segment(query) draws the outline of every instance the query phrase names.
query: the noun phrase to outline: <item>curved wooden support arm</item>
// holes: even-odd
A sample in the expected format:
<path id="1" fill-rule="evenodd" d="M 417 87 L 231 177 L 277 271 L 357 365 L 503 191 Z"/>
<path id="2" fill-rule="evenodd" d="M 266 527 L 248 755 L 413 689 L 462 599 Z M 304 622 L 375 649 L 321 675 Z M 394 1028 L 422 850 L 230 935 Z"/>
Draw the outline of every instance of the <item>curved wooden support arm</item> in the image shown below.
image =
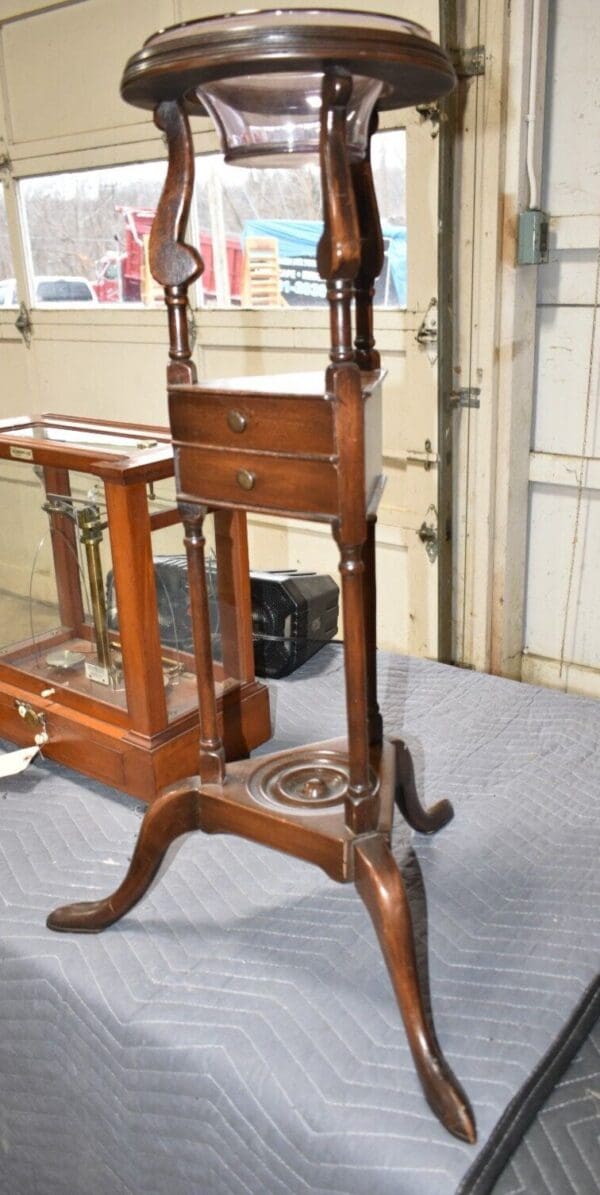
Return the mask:
<path id="1" fill-rule="evenodd" d="M 165 182 L 151 230 L 149 252 L 151 271 L 157 282 L 164 287 L 187 286 L 203 272 L 204 265 L 200 252 L 183 241 L 187 224 L 194 183 L 194 161 L 193 146 L 189 122 L 181 104 L 176 101 L 165 101 L 156 108 L 154 116 L 155 125 L 166 135 L 169 152 L 169 163 Z"/>
<path id="2" fill-rule="evenodd" d="M 320 143 L 320 156 L 324 214 L 324 230 L 317 249 L 317 265 L 321 277 L 328 281 L 352 281 L 360 265 L 360 233 L 346 141 L 346 113 L 352 90 L 352 80 L 349 75 L 333 70 L 325 73 L 323 80 Z"/>
<path id="3" fill-rule="evenodd" d="M 169 319 L 170 359 L 167 378 L 171 383 L 196 381 L 196 372 L 192 359 L 187 320 L 187 292 L 189 284 L 201 274 L 204 268 L 203 260 L 198 250 L 184 241 L 194 183 L 194 158 L 192 138 L 186 113 L 178 101 L 164 101 L 155 109 L 155 125 L 166 134 L 169 152 L 169 161 L 167 175 L 151 231 L 149 250 L 150 269 L 154 278 L 164 287 Z"/>
<path id="4" fill-rule="evenodd" d="M 380 218 L 370 159 L 371 138 L 377 127 L 377 114 L 374 113 L 371 121 L 367 154 L 363 160 L 352 164 L 351 169 L 360 233 L 361 259 L 359 268 L 354 281 L 355 309 L 356 320 L 355 359 L 361 369 L 373 370 L 380 368 L 380 356 L 376 350 L 373 329 L 373 309 L 374 283 L 384 266 L 384 249 Z"/>
<path id="5" fill-rule="evenodd" d="M 330 357 L 333 367 L 353 361 L 351 313 L 352 281 L 360 265 L 360 233 L 346 140 L 346 114 L 352 90 L 352 78 L 339 70 L 329 70 L 323 77 L 320 137 L 320 156 L 324 219 L 324 230 L 317 249 L 317 266 L 320 274 L 327 282 L 327 296 L 330 312 L 331 345 Z M 333 380 L 331 366 L 327 373 L 326 384 L 328 390 L 332 390 Z"/>

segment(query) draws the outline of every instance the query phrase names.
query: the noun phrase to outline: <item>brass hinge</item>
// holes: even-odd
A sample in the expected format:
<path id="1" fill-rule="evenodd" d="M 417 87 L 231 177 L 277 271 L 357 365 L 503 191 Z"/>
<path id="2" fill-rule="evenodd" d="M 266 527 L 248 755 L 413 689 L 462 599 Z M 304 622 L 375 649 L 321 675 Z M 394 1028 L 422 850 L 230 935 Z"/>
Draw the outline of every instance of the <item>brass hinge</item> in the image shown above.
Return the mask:
<path id="1" fill-rule="evenodd" d="M 485 59 L 486 55 L 485 46 L 479 45 L 474 47 L 457 49 L 449 51 L 451 60 L 458 78 L 467 78 L 477 76 L 485 75 Z"/>

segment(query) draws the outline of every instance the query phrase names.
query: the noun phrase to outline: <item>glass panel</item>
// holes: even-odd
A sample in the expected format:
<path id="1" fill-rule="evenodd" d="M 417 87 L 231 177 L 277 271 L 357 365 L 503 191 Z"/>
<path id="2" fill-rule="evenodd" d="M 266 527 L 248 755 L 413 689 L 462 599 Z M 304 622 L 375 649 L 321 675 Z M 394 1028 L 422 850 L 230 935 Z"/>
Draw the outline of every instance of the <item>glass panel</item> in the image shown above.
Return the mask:
<path id="1" fill-rule="evenodd" d="M 16 284 L 14 276 L 14 269 L 9 238 L 5 196 L 3 189 L 0 185 L 0 308 L 10 306 L 17 306 Z"/>
<path id="2" fill-rule="evenodd" d="M 115 452 L 119 455 L 135 455 L 136 451 L 141 451 L 156 447 L 159 441 L 151 439 L 140 439 L 140 433 L 133 433 L 129 436 L 122 434 L 111 434 L 105 431 L 82 430 L 34 423 L 21 427 L 15 426 L 5 431 L 0 431 L 0 437 L 31 439 L 89 449 L 101 449 Z"/>
<path id="3" fill-rule="evenodd" d="M 153 305 L 162 301 L 162 291 L 152 280 L 148 266 L 148 241 L 152 222 L 165 176 L 165 163 L 153 162 L 129 166 L 30 178 L 22 181 L 20 185 L 34 276 L 35 306 L 82 306 L 95 303 L 141 303 Z"/>
<path id="4" fill-rule="evenodd" d="M 147 656 L 153 649 L 142 590 L 144 579 L 134 562 L 124 561 L 126 576 L 116 580 L 103 481 L 83 472 L 14 461 L 0 461 L 0 508 L 11 510 L 11 518 L 0 520 L 0 662 L 25 674 L 24 687 L 55 690 L 54 702 L 81 705 L 82 697 L 128 714 L 125 634 L 143 638 Z M 157 651 L 152 693 L 162 680 L 168 721 L 174 721 L 197 708 L 198 698 L 193 647 L 187 563 L 172 478 L 148 486 L 148 506 L 152 524 L 151 545 L 155 570 L 160 657 Z M 235 644 L 237 571 L 234 564 L 235 536 L 227 524 L 219 541 L 219 570 L 213 516 L 205 519 L 207 584 L 215 689 L 218 697 L 239 684 L 242 663 Z M 140 585 L 139 601 L 132 603 L 134 626 L 122 626 L 117 593 L 124 579 L 130 590 Z M 221 566 L 224 584 L 218 585 Z"/>
<path id="5" fill-rule="evenodd" d="M 110 545 L 105 526 L 104 488 L 97 478 L 56 468 L 1 463 L 0 478 L 1 499 L 10 498 L 11 520 L 2 521 L 0 536 L 0 562 L 5 584 L 0 597 L 0 625 L 2 633 L 2 661 L 51 686 L 56 692 L 69 691 L 127 710 L 122 669 L 109 635 L 103 579 L 111 570 Z"/>
<path id="6" fill-rule="evenodd" d="M 248 307 L 326 306 L 325 287 L 316 270 L 315 255 L 322 229 L 320 176 L 318 166 L 309 162 L 297 168 L 245 168 L 225 164 L 220 155 L 208 155 L 197 159 L 196 200 L 201 252 L 206 266 L 201 279 L 204 304 L 219 306 L 242 305 Z M 400 308 L 406 305 L 406 138 L 403 129 L 377 134 L 372 140 L 372 162 L 384 237 L 385 265 L 376 287 L 375 305 Z"/>
<path id="7" fill-rule="evenodd" d="M 51 545 L 42 543 L 48 532 L 48 519 L 42 508 L 45 498 L 43 487 L 32 466 L 2 461 L 0 465 L 0 508 L 5 511 L 10 510 L 12 517 L 0 519 L 0 565 L 2 580 L 2 589 L 0 593 L 0 647 L 3 653 L 8 648 L 25 641 L 31 642 L 34 636 L 33 619 L 41 633 L 60 627 L 57 591 L 52 558 Z M 33 593 L 33 566 L 37 566 L 36 585 Z M 30 600 L 30 594 L 33 599 L 33 609 Z"/>
<path id="8" fill-rule="evenodd" d="M 111 569 L 110 548 L 105 527 L 105 506 L 102 484 L 94 477 L 64 470 L 3 462 L 0 471 L 0 494 L 5 510 L 10 502 L 11 518 L 0 524 L 0 560 L 4 585 L 0 600 L 0 625 L 3 661 L 56 689 L 70 690 L 123 709 L 127 708 L 122 672 L 108 632 L 103 579 Z"/>

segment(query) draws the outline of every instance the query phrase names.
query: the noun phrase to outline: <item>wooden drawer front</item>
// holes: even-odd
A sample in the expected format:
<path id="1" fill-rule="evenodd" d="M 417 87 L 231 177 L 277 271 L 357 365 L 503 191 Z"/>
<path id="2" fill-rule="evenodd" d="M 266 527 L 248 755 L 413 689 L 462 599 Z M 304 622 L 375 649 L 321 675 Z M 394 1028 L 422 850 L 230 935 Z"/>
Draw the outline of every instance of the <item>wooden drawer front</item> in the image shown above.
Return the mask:
<path id="1" fill-rule="evenodd" d="M 334 435 L 331 403 L 323 398 L 245 396 L 233 394 L 228 395 L 172 393 L 169 402 L 172 433 L 174 442 L 247 450 L 297 453 L 301 455 L 321 455 L 330 456 L 334 454 Z"/>
<path id="2" fill-rule="evenodd" d="M 90 718 L 86 719 L 73 710 L 50 708 L 48 702 L 36 700 L 33 695 L 23 692 L 23 699 L 37 711 L 43 713 L 49 739 L 43 748 L 43 754 L 77 771 L 81 771 L 119 789 L 124 789 L 123 749 L 121 745 L 121 732 L 110 729 L 106 736 L 99 730 L 90 726 Z M 12 686 L 8 693 L 0 691 L 0 734 L 16 744 L 27 746 L 33 745 L 36 731 L 19 715 L 15 706 Z"/>
<path id="3" fill-rule="evenodd" d="M 300 515 L 335 515 L 338 503 L 336 467 L 329 462 L 277 457 L 251 452 L 233 452 L 207 448 L 175 446 L 176 474 L 179 494 L 204 502 L 238 506 L 247 509 L 257 508 L 267 511 L 288 512 Z M 242 481 L 251 482 L 247 489 Z"/>

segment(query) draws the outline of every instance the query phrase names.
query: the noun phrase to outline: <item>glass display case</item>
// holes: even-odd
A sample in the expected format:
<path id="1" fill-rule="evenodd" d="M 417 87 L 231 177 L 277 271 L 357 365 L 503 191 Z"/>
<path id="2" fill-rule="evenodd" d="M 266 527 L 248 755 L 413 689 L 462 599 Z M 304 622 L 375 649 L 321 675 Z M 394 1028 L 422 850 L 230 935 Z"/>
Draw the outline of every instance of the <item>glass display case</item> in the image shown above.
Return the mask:
<path id="1" fill-rule="evenodd" d="M 26 746 L 42 735 L 44 754 L 149 801 L 166 786 L 196 771 L 198 735 L 198 700 L 182 528 L 174 494 L 172 447 L 167 431 L 44 415 L 0 422 L 0 499 L 7 516 L 0 525 L 0 735 Z M 214 684 L 228 757 L 237 759 L 270 735 L 267 691 L 254 678 L 245 519 L 217 512 L 209 521 L 206 573 L 211 636 L 214 652 Z"/>

